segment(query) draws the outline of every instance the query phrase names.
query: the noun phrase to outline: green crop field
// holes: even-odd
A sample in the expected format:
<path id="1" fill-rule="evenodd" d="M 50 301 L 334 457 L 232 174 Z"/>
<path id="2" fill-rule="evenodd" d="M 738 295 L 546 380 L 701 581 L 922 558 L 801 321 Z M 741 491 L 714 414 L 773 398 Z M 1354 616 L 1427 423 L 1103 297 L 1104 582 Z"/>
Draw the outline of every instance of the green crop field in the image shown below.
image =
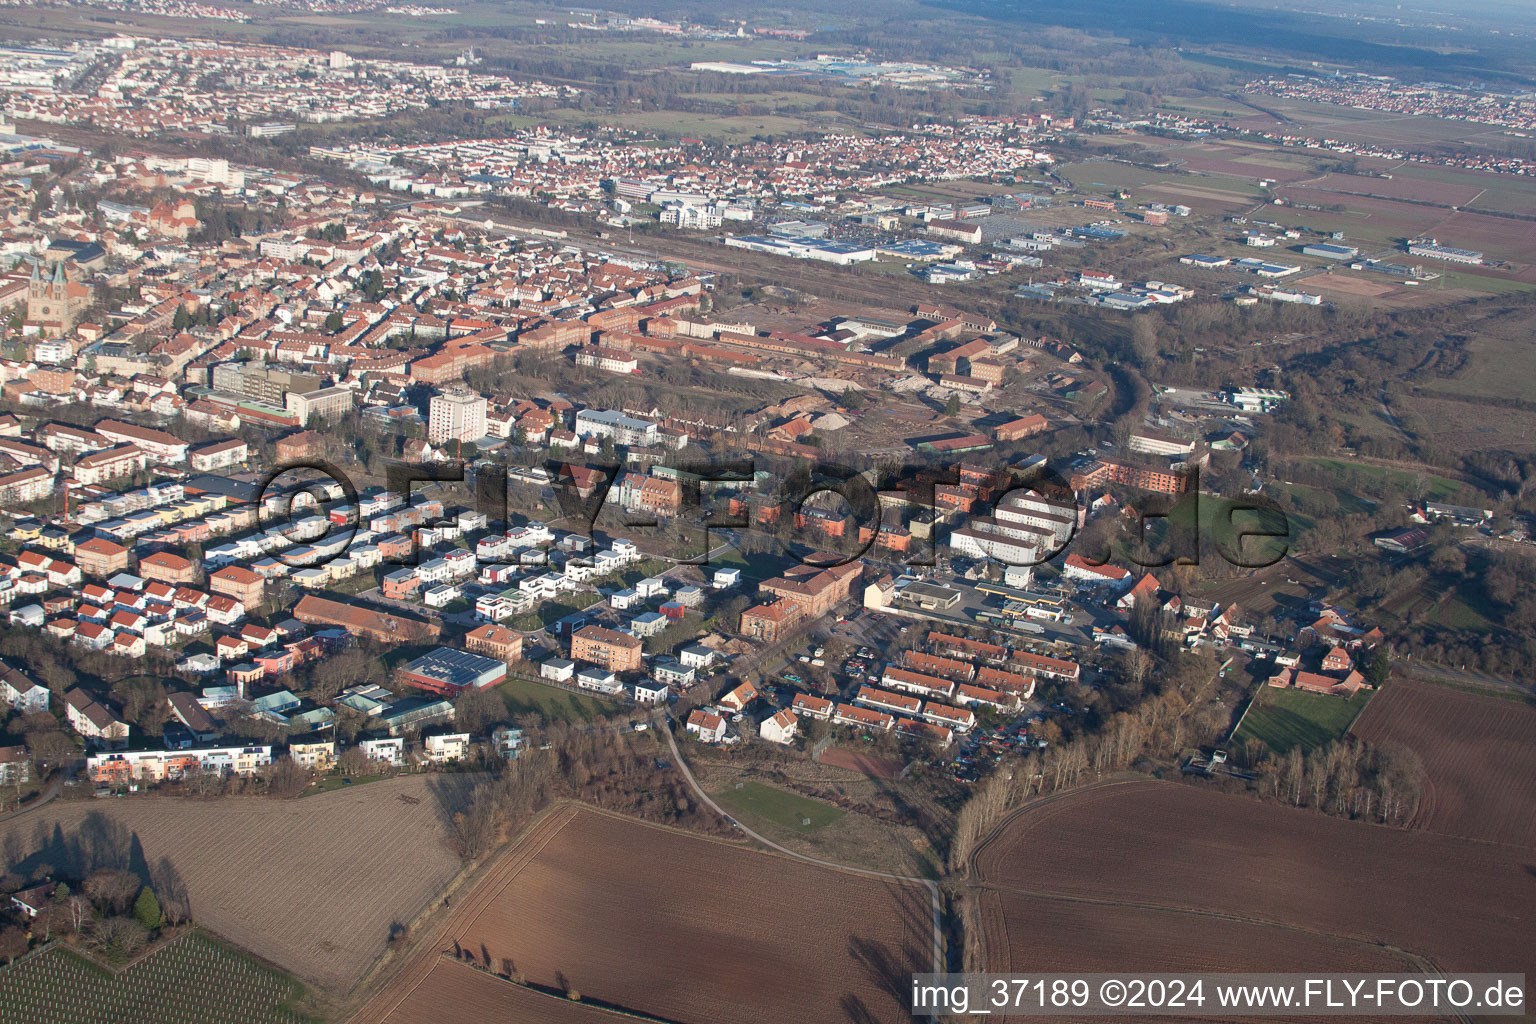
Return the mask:
<path id="1" fill-rule="evenodd" d="M 298 982 L 194 931 L 173 940 L 123 970 L 114 972 L 58 943 L 40 949 L 0 970 L 0 1024 L 158 1024 L 174 1021 L 178 1024 L 303 1024 L 308 1019 L 291 1008 L 305 991 Z"/>
<path id="2" fill-rule="evenodd" d="M 748 820 L 759 819 L 801 833 L 813 832 L 838 820 L 846 813 L 838 808 L 786 791 L 755 782 L 743 782 L 740 788 L 731 788 L 715 795 L 715 799 L 733 813 Z"/>
<path id="3" fill-rule="evenodd" d="M 1239 745 L 1255 738 L 1277 753 L 1285 753 L 1297 746 L 1307 753 L 1342 736 L 1364 707 L 1373 692 L 1366 690 L 1349 699 L 1325 694 L 1316 694 L 1294 689 L 1277 689 L 1264 685 L 1244 719 L 1235 738 Z"/>

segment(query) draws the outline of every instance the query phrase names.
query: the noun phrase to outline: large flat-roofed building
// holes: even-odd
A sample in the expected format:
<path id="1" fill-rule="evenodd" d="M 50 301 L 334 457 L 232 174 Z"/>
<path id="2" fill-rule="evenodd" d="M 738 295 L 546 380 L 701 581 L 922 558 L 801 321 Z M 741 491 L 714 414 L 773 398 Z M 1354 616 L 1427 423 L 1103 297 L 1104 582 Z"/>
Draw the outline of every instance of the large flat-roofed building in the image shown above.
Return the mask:
<path id="1" fill-rule="evenodd" d="M 1471 265 L 1480 265 L 1485 261 L 1483 252 L 1462 249 L 1441 245 L 1433 238 L 1413 239 L 1408 246 L 1408 253 L 1412 255 Z"/>
<path id="2" fill-rule="evenodd" d="M 577 413 L 574 432 L 582 436 L 610 437 L 615 444 L 633 447 L 642 447 L 656 444 L 658 427 L 655 422 L 628 416 L 613 410 L 583 410 Z"/>
<path id="3" fill-rule="evenodd" d="M 1332 243 L 1314 243 L 1303 246 L 1302 253 L 1334 260 L 1353 259 L 1359 255 L 1359 249 L 1355 247 L 1340 245 Z"/>
<path id="4" fill-rule="evenodd" d="M 318 375 L 281 369 L 262 363 L 231 362 L 214 365 L 211 375 L 211 386 L 216 391 L 276 408 L 284 408 L 288 393 L 305 394 L 321 389 L 323 382 Z"/>
<path id="5" fill-rule="evenodd" d="M 285 411 L 296 419 L 301 426 L 320 420 L 337 418 L 352 410 L 356 392 L 351 387 L 335 386 L 318 389 L 304 393 L 291 392 L 286 395 L 284 405 Z"/>
<path id="6" fill-rule="evenodd" d="M 480 689 L 498 684 L 506 679 L 507 667 L 504 661 L 465 651 L 441 647 L 411 662 L 401 670 L 401 679 L 410 685 L 449 697 L 454 697 L 470 689 Z"/>
<path id="7" fill-rule="evenodd" d="M 487 400 L 478 394 L 459 389 L 434 394 L 429 402 L 428 439 L 432 444 L 442 444 L 453 441 L 477 441 L 486 435 Z"/>
<path id="8" fill-rule="evenodd" d="M 899 591 L 899 598 L 928 611 L 947 610 L 958 604 L 962 596 L 960 591 L 950 587 L 919 581 L 908 584 Z"/>

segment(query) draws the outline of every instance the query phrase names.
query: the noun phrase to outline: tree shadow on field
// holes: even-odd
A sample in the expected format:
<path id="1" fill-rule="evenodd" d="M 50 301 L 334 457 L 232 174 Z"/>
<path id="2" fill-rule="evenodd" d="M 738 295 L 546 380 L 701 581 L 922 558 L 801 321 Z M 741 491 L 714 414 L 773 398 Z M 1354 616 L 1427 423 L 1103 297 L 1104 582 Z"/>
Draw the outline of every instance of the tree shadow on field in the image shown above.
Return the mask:
<path id="1" fill-rule="evenodd" d="M 887 879 L 882 884 L 887 897 L 900 913 L 902 939 L 898 944 L 856 935 L 849 939 L 848 954 L 856 971 L 892 1000 L 903 1019 L 908 1019 L 907 1001 L 912 974 L 934 969 L 928 962 L 929 938 L 934 928 L 927 894 Z M 849 1021 L 857 1022 L 883 1020 L 886 1016 L 875 1014 L 860 997 L 850 994 L 842 998 L 841 1005 Z"/>
<path id="2" fill-rule="evenodd" d="M 29 842 L 13 832 L 6 842 L 6 859 L 9 869 L 22 876 L 55 875 L 71 878 L 83 878 L 97 870 L 116 869 L 130 871 L 148 885 L 152 874 L 138 835 L 121 822 L 100 811 L 92 811 L 85 816 L 75 830 L 67 835 L 57 821 L 50 831 L 44 821 L 37 822 Z"/>
<path id="3" fill-rule="evenodd" d="M 857 967 L 859 973 L 872 982 L 884 993 L 901 1002 L 907 989 L 910 969 L 903 961 L 902 957 L 886 943 L 876 940 L 854 937 L 849 940 L 849 954 Z"/>
<path id="4" fill-rule="evenodd" d="M 439 821 L 446 827 L 451 827 L 455 816 L 467 810 L 471 803 L 477 785 L 490 781 L 492 776 L 476 773 L 449 773 L 429 776 L 427 780 L 428 791 L 432 798 Z"/>
<path id="5" fill-rule="evenodd" d="M 880 1019 L 872 1013 L 859 997 L 850 994 L 842 997 L 839 1004 L 843 1011 L 845 1019 L 852 1024 L 881 1024 Z"/>

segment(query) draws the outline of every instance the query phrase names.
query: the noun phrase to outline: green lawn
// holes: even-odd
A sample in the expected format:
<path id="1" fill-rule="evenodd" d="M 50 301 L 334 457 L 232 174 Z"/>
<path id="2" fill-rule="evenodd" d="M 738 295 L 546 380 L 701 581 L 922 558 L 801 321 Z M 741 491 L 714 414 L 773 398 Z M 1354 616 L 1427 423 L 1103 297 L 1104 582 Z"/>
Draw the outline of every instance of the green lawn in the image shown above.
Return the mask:
<path id="1" fill-rule="evenodd" d="M 506 702 L 511 713 L 535 712 L 550 720 L 563 720 L 571 722 L 588 722 L 598 717 L 615 713 L 622 709 L 621 705 L 611 704 L 594 697 L 589 697 L 523 678 L 510 676 L 507 680 L 496 688 Z"/>
<path id="2" fill-rule="evenodd" d="M 300 796 L 309 796 L 332 791 L 346 787 L 354 787 L 381 780 L 395 776 L 384 774 L 375 774 L 352 777 L 346 777 L 334 774 L 327 774 L 320 777 L 313 786 L 307 788 Z"/>
<path id="3" fill-rule="evenodd" d="M 1219 553 L 1250 566 L 1270 565 L 1284 557 L 1295 537 L 1312 524 L 1301 516 L 1291 516 L 1265 511 L 1246 511 L 1249 504 L 1204 493 L 1191 492 L 1178 500 L 1168 511 L 1164 522 L 1153 518 L 1149 505 L 1146 539 L 1152 552 L 1187 559 L 1197 553 L 1193 543 L 1201 554 Z M 1196 531 L 1193 538 L 1188 534 L 1192 527 Z"/>
<path id="4" fill-rule="evenodd" d="M 834 822 L 845 814 L 843 810 L 800 795 L 755 782 L 743 782 L 739 788 L 730 788 L 713 796 L 727 810 L 751 822 L 755 818 L 801 833 L 813 832 Z"/>
<path id="5" fill-rule="evenodd" d="M 759 581 L 779 576 L 787 566 L 785 560 L 776 554 L 760 553 L 745 555 L 733 547 L 728 547 L 725 551 L 709 560 L 708 567 L 711 571 L 722 568 L 741 568 L 744 577 L 752 581 Z"/>
<path id="6" fill-rule="evenodd" d="M 1306 753 L 1343 736 L 1370 698 L 1372 691 L 1363 691 L 1350 699 L 1292 689 L 1276 689 L 1265 684 L 1245 717 L 1236 738 L 1240 744 L 1256 738 L 1277 753 L 1285 753 L 1298 746 Z"/>
<path id="7" fill-rule="evenodd" d="M 1307 460 L 1315 465 L 1345 474 L 1360 474 L 1361 476 L 1392 480 L 1400 486 L 1410 486 L 1417 475 L 1412 472 L 1330 458 L 1312 458 Z M 1429 489 L 1425 499 L 1435 501 L 1453 501 L 1463 488 L 1460 484 L 1446 478 L 1425 474 Z"/>

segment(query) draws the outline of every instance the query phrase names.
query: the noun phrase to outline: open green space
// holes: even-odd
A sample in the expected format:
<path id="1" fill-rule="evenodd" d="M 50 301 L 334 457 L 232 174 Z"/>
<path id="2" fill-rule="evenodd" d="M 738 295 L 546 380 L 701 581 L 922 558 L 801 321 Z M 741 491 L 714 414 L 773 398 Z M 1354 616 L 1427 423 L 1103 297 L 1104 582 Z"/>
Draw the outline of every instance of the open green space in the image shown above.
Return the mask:
<path id="1" fill-rule="evenodd" d="M 1356 474 L 1366 477 L 1390 481 L 1400 487 L 1411 488 L 1418 475 L 1408 471 L 1364 464 L 1338 459 L 1320 457 L 1305 460 L 1312 464 L 1344 474 Z M 1429 490 L 1424 498 L 1436 501 L 1452 501 L 1462 489 L 1459 483 L 1439 476 L 1425 475 Z"/>
<path id="2" fill-rule="evenodd" d="M 1476 274 L 1435 268 L 1440 274 L 1439 278 L 1422 286 L 1434 289 L 1463 289 L 1493 295 L 1515 294 L 1536 290 L 1536 284 L 1483 274 Z"/>
<path id="3" fill-rule="evenodd" d="M 597 718 L 621 710 L 621 706 L 517 676 L 509 676 L 507 680 L 496 687 L 496 692 L 502 696 L 512 714 L 536 713 L 549 720 L 561 720 L 569 722 L 589 722 Z"/>
<path id="4" fill-rule="evenodd" d="M 1249 511 L 1250 506 L 1258 502 L 1244 502 L 1192 491 L 1168 509 L 1165 518 L 1158 519 L 1150 506 L 1145 509 L 1147 529 L 1145 540 L 1152 552 L 1187 559 L 1195 554 L 1190 542 L 1197 544 L 1200 555 L 1219 552 L 1252 566 L 1270 565 L 1283 558 L 1300 532 L 1312 524 L 1296 514 L 1285 516 L 1271 510 Z"/>
<path id="5" fill-rule="evenodd" d="M 351 788 L 393 777 L 386 774 L 375 774 L 356 776 L 343 776 L 332 774 L 327 774 L 317 779 L 314 785 L 305 790 L 301 795 L 306 797 L 343 788 Z"/>
<path id="6" fill-rule="evenodd" d="M 1452 377 L 1433 382 L 1429 390 L 1446 391 L 1452 395 L 1466 395 L 1478 398 L 1510 398 L 1527 399 L 1536 394 L 1536 358 L 1536 343 L 1527 335 L 1503 328 L 1497 333 L 1485 333 L 1467 342 L 1468 364 Z"/>
<path id="7" fill-rule="evenodd" d="M 734 814 L 750 823 L 756 818 L 802 834 L 813 832 L 834 822 L 845 814 L 843 810 L 797 794 L 755 782 L 742 782 L 739 788 L 730 788 L 714 795 L 716 800 Z"/>
<path id="8" fill-rule="evenodd" d="M 787 566 L 783 558 L 775 554 L 765 553 L 744 554 L 734 547 L 728 547 L 724 552 L 711 556 L 706 568 L 711 572 L 717 569 L 728 568 L 739 568 L 745 578 L 751 581 L 759 581 L 780 576 Z"/>
<path id="9" fill-rule="evenodd" d="M 1277 753 L 1287 753 L 1296 746 L 1305 754 L 1342 736 L 1365 706 L 1374 691 L 1365 690 L 1348 699 L 1341 697 L 1292 689 L 1277 689 L 1264 684 L 1234 737 L 1239 745 L 1255 738 Z"/>

